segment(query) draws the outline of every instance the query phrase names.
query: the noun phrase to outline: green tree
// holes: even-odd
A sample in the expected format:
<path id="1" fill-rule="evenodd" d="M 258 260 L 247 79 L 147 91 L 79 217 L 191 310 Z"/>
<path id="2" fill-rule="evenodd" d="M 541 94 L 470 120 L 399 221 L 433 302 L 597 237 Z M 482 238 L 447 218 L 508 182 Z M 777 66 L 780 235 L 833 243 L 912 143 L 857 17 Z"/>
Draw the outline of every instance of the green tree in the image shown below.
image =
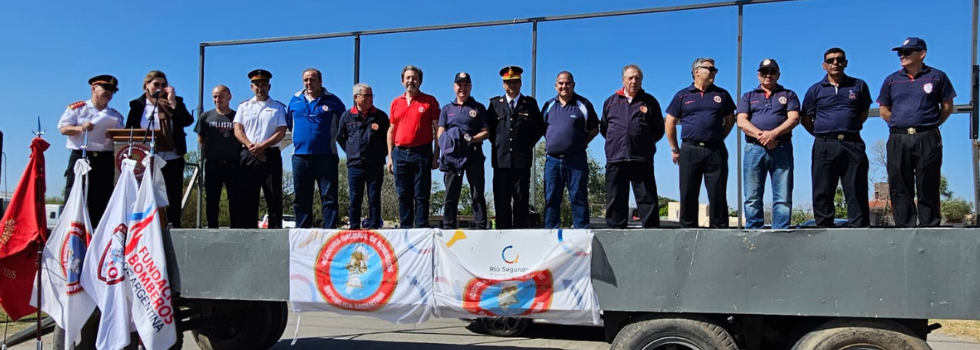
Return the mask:
<path id="1" fill-rule="evenodd" d="M 941 206 L 941 212 L 945 222 L 951 224 L 958 224 L 965 223 L 966 217 L 973 212 L 971 203 L 961 198 L 956 198 L 954 199 L 944 200 Z"/>
<path id="2" fill-rule="evenodd" d="M 835 213 L 836 218 L 848 218 L 846 203 L 842 187 L 838 186 L 836 190 L 834 199 Z"/>
<path id="3" fill-rule="evenodd" d="M 605 171 L 604 166 L 595 159 L 590 156 L 588 160 L 589 176 L 587 187 L 589 192 L 590 216 L 595 217 L 603 217 L 605 212 Z M 535 169 L 535 175 L 532 181 L 532 192 L 537 199 L 531 209 L 540 214 L 541 221 L 540 224 L 543 225 L 545 209 L 545 204 L 544 180 L 546 156 L 545 147 L 545 143 L 541 142 L 535 147 L 534 152 L 535 161 L 534 165 Z M 561 227 L 571 227 L 572 223 L 572 219 L 570 203 L 566 189 L 563 195 L 560 212 Z"/>

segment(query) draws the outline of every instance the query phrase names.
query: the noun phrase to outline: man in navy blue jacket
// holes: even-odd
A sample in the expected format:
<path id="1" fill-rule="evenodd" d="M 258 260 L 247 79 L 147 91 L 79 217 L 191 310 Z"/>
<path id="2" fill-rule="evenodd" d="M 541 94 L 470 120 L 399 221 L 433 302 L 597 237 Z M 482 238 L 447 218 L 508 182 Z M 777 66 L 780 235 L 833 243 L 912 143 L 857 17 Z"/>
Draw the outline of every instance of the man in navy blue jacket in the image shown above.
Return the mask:
<path id="1" fill-rule="evenodd" d="M 367 185 L 369 209 L 369 214 L 364 228 L 376 229 L 382 227 L 381 210 L 381 191 L 384 178 L 384 167 L 387 154 L 386 134 L 389 128 L 389 119 L 386 113 L 376 108 L 373 103 L 374 96 L 372 88 L 368 84 L 361 83 L 354 85 L 354 95 L 355 107 L 344 112 L 340 119 L 337 141 L 347 156 L 350 203 L 349 207 L 350 229 L 361 229 L 361 205 L 363 201 L 365 184 Z"/>
<path id="2" fill-rule="evenodd" d="M 655 143 L 664 136 L 664 120 L 658 100 L 642 89 L 643 72 L 638 66 L 631 64 L 624 67 L 622 71 L 623 88 L 617 91 L 604 102 L 600 131 L 605 138 L 606 168 L 606 224 L 612 228 L 626 228 L 629 217 L 629 185 L 632 184 L 641 223 L 644 228 L 660 227 L 657 189 L 653 165 L 653 157 L 656 151 Z"/>
<path id="3" fill-rule="evenodd" d="M 320 190 L 322 208 L 323 228 L 336 228 L 338 223 L 338 166 L 339 160 L 336 145 L 340 116 L 347 109 L 339 98 L 322 87 L 322 75 L 319 70 L 310 68 L 303 72 L 304 89 L 296 93 L 289 102 L 287 116 L 287 125 L 293 132 L 294 153 L 292 157 L 294 192 L 295 197 L 293 204 L 297 228 L 311 228 L 313 219 L 312 210 L 314 180 Z"/>

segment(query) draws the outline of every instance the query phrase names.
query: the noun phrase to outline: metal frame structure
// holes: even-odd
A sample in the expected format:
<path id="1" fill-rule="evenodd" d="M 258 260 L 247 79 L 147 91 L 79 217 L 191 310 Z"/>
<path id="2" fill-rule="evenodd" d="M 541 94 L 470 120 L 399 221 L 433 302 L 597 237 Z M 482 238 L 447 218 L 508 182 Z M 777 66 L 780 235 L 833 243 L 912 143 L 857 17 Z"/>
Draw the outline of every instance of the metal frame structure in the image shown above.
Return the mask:
<path id="1" fill-rule="evenodd" d="M 518 18 L 504 20 L 381 29 L 253 39 L 201 42 L 199 48 L 198 115 L 203 113 L 205 63 L 206 47 L 246 45 L 323 39 L 352 37 L 354 44 L 353 63 L 355 84 L 359 82 L 360 74 L 360 48 L 362 36 L 393 34 L 484 27 L 507 26 L 522 24 L 531 24 L 532 45 L 531 50 L 531 96 L 536 98 L 537 54 L 537 32 L 539 22 L 549 22 L 625 16 L 730 7 L 737 7 L 738 32 L 737 37 L 737 97 L 742 95 L 743 14 L 745 5 L 792 2 L 801 0 L 735 0 L 689 5 L 656 7 L 630 10 L 599 12 L 554 16 Z M 978 85 L 977 46 L 978 24 L 978 0 L 973 0 L 973 6 L 971 104 L 955 106 L 954 113 L 970 113 L 970 134 L 973 158 L 973 172 L 975 213 L 980 213 L 980 143 L 978 137 Z M 737 129 L 737 170 L 736 174 L 741 174 L 742 162 L 742 142 L 741 131 Z M 198 189 L 197 228 L 201 226 L 203 180 L 197 181 Z M 738 212 L 738 228 L 742 227 L 742 205 L 735 205 Z M 742 192 L 742 176 L 736 176 L 739 196 Z M 199 154 L 198 167 L 203 170 L 203 154 Z M 878 109 L 871 109 L 870 116 L 878 116 Z"/>

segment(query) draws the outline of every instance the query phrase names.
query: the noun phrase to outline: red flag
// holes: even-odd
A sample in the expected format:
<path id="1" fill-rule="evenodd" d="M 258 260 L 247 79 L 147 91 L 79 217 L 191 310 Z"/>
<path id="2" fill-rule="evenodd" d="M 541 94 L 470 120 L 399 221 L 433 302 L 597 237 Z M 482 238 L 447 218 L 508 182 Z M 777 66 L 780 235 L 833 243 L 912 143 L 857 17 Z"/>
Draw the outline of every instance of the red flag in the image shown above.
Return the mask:
<path id="1" fill-rule="evenodd" d="M 50 145 L 41 138 L 35 138 L 30 146 L 32 151 L 29 163 L 15 190 L 8 208 L 0 222 L 0 304 L 13 321 L 37 311 L 29 303 L 37 270 L 37 255 L 39 244 L 43 244 L 47 237 L 44 205 L 45 179 L 44 152 Z"/>

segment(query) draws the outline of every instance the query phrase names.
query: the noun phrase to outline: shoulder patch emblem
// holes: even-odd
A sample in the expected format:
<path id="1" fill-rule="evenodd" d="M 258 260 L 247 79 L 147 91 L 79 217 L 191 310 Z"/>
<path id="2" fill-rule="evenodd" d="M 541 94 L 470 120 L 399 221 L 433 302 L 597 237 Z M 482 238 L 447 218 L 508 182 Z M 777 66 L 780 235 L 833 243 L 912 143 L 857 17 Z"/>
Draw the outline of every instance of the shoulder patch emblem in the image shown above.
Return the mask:
<path id="1" fill-rule="evenodd" d="M 504 103 L 505 101 L 505 99 L 501 97 L 498 101 L 500 103 Z"/>
<path id="2" fill-rule="evenodd" d="M 373 130 L 377 130 L 379 129 L 379 125 L 376 123 L 372 123 L 371 125 L 371 129 Z"/>
<path id="3" fill-rule="evenodd" d="M 722 102 L 722 98 L 721 97 L 716 95 L 716 97 L 715 95 L 713 99 L 715 103 L 720 103 Z"/>
<path id="4" fill-rule="evenodd" d="M 926 94 L 928 94 L 932 92 L 933 90 L 933 84 L 931 83 L 927 83 L 923 85 L 923 89 Z"/>
<path id="5" fill-rule="evenodd" d="M 472 118 L 475 118 L 477 115 L 478 114 L 476 110 L 475 109 L 471 109 L 469 112 L 469 116 Z"/>
<path id="6" fill-rule="evenodd" d="M 642 114 L 643 113 L 647 113 L 648 109 L 646 106 L 640 106 L 640 108 L 639 108 Z"/>
<path id="7" fill-rule="evenodd" d="M 425 109 L 424 107 L 420 106 L 418 109 L 419 113 L 423 113 Z"/>
<path id="8" fill-rule="evenodd" d="M 322 108 L 323 111 L 325 112 L 329 111 L 329 107 L 327 105 L 323 105 Z"/>
<path id="9" fill-rule="evenodd" d="M 68 108 L 72 109 L 76 109 L 80 108 L 86 104 L 86 102 L 84 101 L 78 101 L 68 105 Z"/>
<path id="10" fill-rule="evenodd" d="M 781 104 L 787 104 L 788 99 L 784 96 L 780 96 L 782 97 L 779 97 L 778 102 Z"/>

